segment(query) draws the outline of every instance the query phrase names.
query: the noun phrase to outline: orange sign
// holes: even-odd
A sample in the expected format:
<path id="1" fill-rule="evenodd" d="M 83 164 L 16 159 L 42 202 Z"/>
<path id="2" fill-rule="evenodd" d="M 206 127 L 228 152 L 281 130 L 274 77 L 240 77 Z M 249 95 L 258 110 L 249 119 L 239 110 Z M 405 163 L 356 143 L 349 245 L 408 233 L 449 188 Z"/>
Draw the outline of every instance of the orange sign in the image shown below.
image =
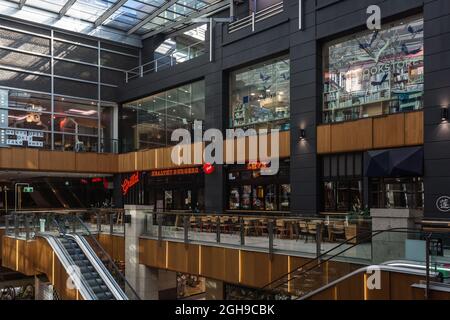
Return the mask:
<path id="1" fill-rule="evenodd" d="M 259 170 L 265 168 L 269 168 L 270 163 L 265 162 L 261 162 L 257 161 L 258 162 L 249 162 L 247 165 L 247 170 Z"/>
<path id="2" fill-rule="evenodd" d="M 190 168 L 181 168 L 173 169 L 157 170 L 151 171 L 151 176 L 154 177 L 168 176 L 181 175 L 187 175 L 196 174 L 200 173 L 199 167 L 192 167 Z"/>
<path id="3" fill-rule="evenodd" d="M 128 193 L 129 189 L 135 185 L 140 181 L 138 172 L 136 172 L 128 179 L 124 179 L 124 180 L 121 185 L 123 194 L 124 196 Z"/>

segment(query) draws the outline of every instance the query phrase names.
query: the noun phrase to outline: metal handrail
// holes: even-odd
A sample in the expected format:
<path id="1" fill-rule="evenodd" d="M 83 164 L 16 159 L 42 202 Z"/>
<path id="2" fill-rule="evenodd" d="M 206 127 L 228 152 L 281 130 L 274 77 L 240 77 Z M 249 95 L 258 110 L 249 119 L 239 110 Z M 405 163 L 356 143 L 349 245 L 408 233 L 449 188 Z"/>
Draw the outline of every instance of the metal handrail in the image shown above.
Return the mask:
<path id="1" fill-rule="evenodd" d="M 93 241 L 97 247 L 101 250 L 101 252 L 106 258 L 114 270 L 114 271 L 129 288 L 135 297 L 140 301 L 140 297 L 131 285 L 126 279 L 120 271 L 119 269 L 110 256 L 98 241 L 96 237 L 92 234 L 88 227 L 85 224 L 78 216 L 74 216 L 70 215 L 71 216 L 66 216 L 65 218 L 69 217 L 73 218 L 77 222 L 85 229 L 88 235 Z"/>
<path id="2" fill-rule="evenodd" d="M 254 25 L 255 22 L 259 22 L 280 13 L 284 11 L 284 5 L 282 1 L 257 12 L 254 12 L 250 15 L 244 18 L 238 20 L 229 24 L 228 29 L 229 33 L 235 32 L 246 27 Z"/>
<path id="3" fill-rule="evenodd" d="M 314 290 L 299 298 L 299 300 L 305 300 L 327 289 L 331 288 L 344 281 L 356 275 L 364 272 L 365 273 L 375 267 L 381 271 L 388 272 L 400 272 L 404 274 L 408 274 L 422 276 L 426 276 L 426 272 L 421 270 L 415 270 L 410 268 L 393 265 L 389 262 L 378 265 L 372 266 L 366 266 L 358 269 L 347 274 L 342 277 L 331 282 L 326 285 Z M 435 271 L 431 274 L 435 277 L 438 275 Z"/>
<path id="4" fill-rule="evenodd" d="M 351 238 L 345 241 L 318 256 L 314 259 L 310 260 L 294 270 L 276 279 L 265 285 L 262 289 L 265 290 L 275 290 L 281 286 L 293 280 L 293 278 L 289 279 L 289 276 L 295 273 L 300 272 L 300 277 L 327 262 L 341 255 L 351 249 L 371 239 L 380 234 L 388 232 L 401 232 L 421 234 L 429 234 L 416 229 L 404 228 L 391 228 L 384 230 L 379 230 L 364 232 L 367 236 L 361 240 L 356 243 L 351 243 L 353 241 L 358 237 L 356 236 Z M 339 252 L 328 257 L 326 257 L 329 253 L 346 244 L 348 245 L 349 243 L 352 245 Z M 271 286 L 283 280 L 283 279 L 287 278 L 287 280 L 274 287 Z M 304 268 L 314 262 L 313 266 L 303 270 Z"/>
<path id="5" fill-rule="evenodd" d="M 141 77 L 145 74 L 155 69 L 156 70 L 161 67 L 167 65 L 167 63 L 161 66 L 157 66 L 159 61 L 165 59 L 170 58 L 170 64 L 171 66 L 175 54 L 182 52 L 184 50 L 188 50 L 188 56 L 190 52 L 190 49 L 201 44 L 206 43 L 203 41 L 199 41 L 184 47 L 176 49 L 169 54 L 162 55 L 162 56 L 146 63 L 140 65 L 129 70 L 125 71 L 126 78 L 126 82 L 137 77 Z M 153 69 L 145 71 L 144 68 L 148 66 L 154 64 L 155 66 Z M 199 52 L 205 53 L 205 48 L 199 50 Z M 191 59 L 188 58 L 186 61 Z"/>
<path id="6" fill-rule="evenodd" d="M 185 211 L 187 212 L 181 211 L 180 212 L 174 211 L 163 212 L 153 211 L 150 210 L 145 212 L 147 214 L 167 216 L 183 216 L 206 217 L 229 217 L 240 218 L 263 219 L 273 219 L 296 220 L 314 220 L 326 222 L 327 221 L 333 222 L 334 221 L 345 221 L 350 212 L 346 213 L 343 213 L 341 217 L 330 216 L 328 220 L 324 217 L 320 216 L 313 216 L 297 215 L 295 216 L 288 212 L 284 215 L 278 215 L 282 211 L 277 212 L 276 211 L 277 215 L 264 215 L 258 212 L 252 213 L 230 212 L 217 213 L 211 212 L 213 213 Z M 370 221 L 373 219 L 369 216 L 362 216 L 359 218 L 355 218 L 349 217 L 348 220 L 349 222 L 356 221 Z"/>

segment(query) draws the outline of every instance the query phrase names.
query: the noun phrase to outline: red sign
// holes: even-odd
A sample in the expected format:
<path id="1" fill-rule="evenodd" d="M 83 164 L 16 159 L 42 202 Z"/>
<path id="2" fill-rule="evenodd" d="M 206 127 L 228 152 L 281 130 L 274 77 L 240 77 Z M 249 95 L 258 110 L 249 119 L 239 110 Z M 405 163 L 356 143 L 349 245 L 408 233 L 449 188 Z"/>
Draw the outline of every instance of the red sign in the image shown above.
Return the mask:
<path id="1" fill-rule="evenodd" d="M 203 166 L 203 170 L 205 174 L 212 174 L 215 170 L 214 166 L 210 163 L 205 163 Z"/>
<path id="2" fill-rule="evenodd" d="M 129 179 L 124 179 L 124 180 L 121 185 L 122 189 L 123 195 L 125 195 L 128 193 L 129 189 L 135 185 L 140 181 L 138 172 L 134 173 Z"/>
<path id="3" fill-rule="evenodd" d="M 198 167 L 193 167 L 189 168 L 181 168 L 175 169 L 157 170 L 151 171 L 151 176 L 154 177 L 166 176 L 183 175 L 197 174 L 200 172 Z"/>

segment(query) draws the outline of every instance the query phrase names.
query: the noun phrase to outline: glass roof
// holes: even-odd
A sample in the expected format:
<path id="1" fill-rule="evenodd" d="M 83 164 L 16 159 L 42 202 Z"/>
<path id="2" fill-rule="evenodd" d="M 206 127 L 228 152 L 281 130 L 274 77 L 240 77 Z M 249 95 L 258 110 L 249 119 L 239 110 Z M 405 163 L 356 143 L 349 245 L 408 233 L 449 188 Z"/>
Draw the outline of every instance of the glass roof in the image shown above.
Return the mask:
<path id="1" fill-rule="evenodd" d="M 229 6 L 229 0 L 0 0 L 0 15 L 9 15 L 20 18 L 22 13 L 29 21 L 31 13 L 38 14 L 39 10 L 55 18 L 37 19 L 32 20 L 55 26 L 58 20 L 70 20 L 72 24 L 80 23 L 90 25 L 92 30 L 97 29 L 123 35 L 136 37 L 140 39 L 150 33 L 160 32 L 169 33 L 185 27 L 193 22 L 190 20 Z M 90 30 L 86 27 L 80 28 L 74 26 L 73 30 Z M 63 23 L 58 23 L 59 27 Z"/>

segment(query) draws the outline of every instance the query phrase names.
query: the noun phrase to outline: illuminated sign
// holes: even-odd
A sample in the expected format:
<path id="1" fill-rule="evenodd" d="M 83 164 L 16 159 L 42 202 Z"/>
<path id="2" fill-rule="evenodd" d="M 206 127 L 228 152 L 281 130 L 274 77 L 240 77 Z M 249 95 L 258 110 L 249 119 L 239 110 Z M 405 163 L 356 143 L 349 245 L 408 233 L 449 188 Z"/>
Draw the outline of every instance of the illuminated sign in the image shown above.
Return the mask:
<path id="1" fill-rule="evenodd" d="M 203 170 L 205 174 L 211 174 L 215 171 L 215 167 L 210 163 L 205 163 L 203 166 Z"/>
<path id="2" fill-rule="evenodd" d="M 175 169 L 157 170 L 151 171 L 151 177 L 171 176 L 178 175 L 184 175 L 199 174 L 200 172 L 199 168 L 197 167 L 192 167 L 190 168 L 179 168 Z"/>
<path id="3" fill-rule="evenodd" d="M 269 168 L 270 162 L 261 162 L 257 161 L 255 162 L 249 162 L 247 165 L 247 170 L 258 170 L 262 169 Z"/>
<path id="4" fill-rule="evenodd" d="M 128 193 L 129 189 L 135 185 L 140 181 L 139 174 L 140 173 L 136 172 L 128 179 L 124 179 L 121 185 L 122 189 L 122 192 L 124 196 Z"/>

